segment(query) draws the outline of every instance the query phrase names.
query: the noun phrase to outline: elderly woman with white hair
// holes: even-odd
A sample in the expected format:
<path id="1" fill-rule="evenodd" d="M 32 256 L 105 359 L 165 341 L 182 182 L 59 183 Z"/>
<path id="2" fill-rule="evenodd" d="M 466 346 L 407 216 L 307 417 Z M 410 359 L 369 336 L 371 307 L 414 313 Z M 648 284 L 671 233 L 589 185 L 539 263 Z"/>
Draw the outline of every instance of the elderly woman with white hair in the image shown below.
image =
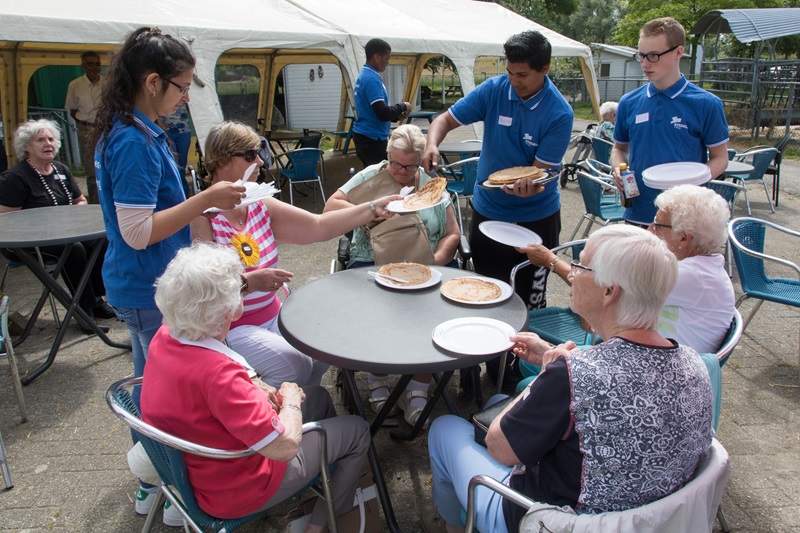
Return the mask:
<path id="1" fill-rule="evenodd" d="M 658 211 L 648 229 L 665 242 L 678 259 L 679 275 L 674 289 L 667 299 L 659 319 L 658 328 L 661 334 L 693 348 L 700 353 L 711 353 L 718 350 L 729 329 L 735 309 L 735 298 L 733 286 L 725 270 L 725 261 L 720 252 L 727 239 L 726 226 L 730 213 L 726 201 L 711 189 L 694 185 L 680 185 L 663 192 L 655 200 Z M 549 267 L 569 284 L 570 265 L 541 245 L 533 245 L 525 248 L 519 248 L 533 264 Z"/>
<path id="2" fill-rule="evenodd" d="M 609 142 L 613 142 L 613 136 L 615 128 L 616 114 L 618 102 L 608 101 L 602 104 L 599 109 L 601 120 L 594 132 L 594 136 Z"/>
<path id="3" fill-rule="evenodd" d="M 84 205 L 87 201 L 67 166 L 54 160 L 61 146 L 61 131 L 55 123 L 46 119 L 26 121 L 16 129 L 13 142 L 18 163 L 0 175 L 0 213 L 51 206 Z M 79 304 L 86 313 L 93 317 L 106 319 L 115 317 L 114 311 L 102 298 L 105 294 L 102 272 L 103 261 L 101 257 L 95 264 Z M 86 268 L 88 252 L 95 241 L 84 241 L 74 245 L 65 263 L 63 274 L 69 290 L 73 292 Z M 60 258 L 65 249 L 64 245 L 39 248 L 42 255 L 56 259 Z M 12 252 L 4 250 L 3 255 L 13 260 L 19 260 Z M 92 333 L 91 329 L 80 323 L 83 332 Z M 99 326 L 104 330 L 108 331 L 108 326 Z"/>
<path id="4" fill-rule="evenodd" d="M 714 352 L 718 350 L 729 329 L 735 311 L 735 295 L 732 283 L 726 272 L 724 256 L 720 253 L 727 239 L 726 227 L 730 214 L 727 201 L 710 189 L 693 185 L 680 185 L 661 193 L 655 200 L 658 211 L 648 229 L 664 241 L 679 261 L 679 274 L 675 289 L 670 294 L 661 313 L 658 326 L 661 333 L 693 348 L 699 352 Z"/>
<path id="5" fill-rule="evenodd" d="M 319 422 L 326 428 L 328 458 L 336 465 L 331 477 L 336 515 L 352 510 L 356 486 L 370 441 L 368 423 L 356 416 L 335 417 L 330 398 L 322 387 L 310 387 L 304 391 L 297 384 L 285 382 L 278 391 L 252 377 L 252 371 L 242 357 L 223 343 L 230 326 L 242 313 L 243 265 L 232 248 L 200 243 L 180 250 L 157 281 L 155 299 L 165 322 L 151 341 L 142 384 L 141 411 L 145 421 L 171 434 L 202 445 L 229 450 L 249 448 L 258 453 L 242 458 L 222 461 L 191 455 L 185 455 L 187 471 L 200 507 L 209 514 L 223 518 L 233 518 L 268 509 L 287 499 L 305 487 L 320 472 L 319 441 L 316 433 L 302 435 L 302 421 L 329 417 Z M 327 531 L 327 514 L 324 501 L 319 499 L 306 529 L 306 533 Z"/>
<path id="6" fill-rule="evenodd" d="M 591 236 L 579 260 L 571 263 L 571 305 L 605 341 L 580 353 L 571 342 L 554 348 L 532 333 L 521 333 L 512 338 L 515 353 L 528 362 L 544 365 L 545 371 L 493 420 L 486 436 L 486 449 L 475 443 L 472 423 L 449 414 L 434 421 L 429 434 L 434 503 L 440 516 L 431 508 L 423 517 L 424 531 L 459 531 L 460 523 L 459 507 L 466 507 L 468 482 L 475 474 L 487 474 L 536 501 L 573 508 L 579 514 L 626 510 L 651 503 L 681 488 L 692 477 L 703 453 L 711 446 L 712 433 L 712 392 L 708 373 L 697 352 L 661 335 L 656 328 L 663 305 L 678 279 L 677 259 L 660 239 L 640 228 L 620 225 L 600 229 Z M 515 532 L 525 510 L 489 491 L 477 491 L 478 530 L 498 533 Z"/>
<path id="7" fill-rule="evenodd" d="M 367 167 L 354 176 L 328 199 L 324 212 L 346 209 L 355 203 L 376 198 L 382 194 L 397 193 L 404 187 L 411 187 L 416 191 L 431 179 L 420 165 L 427 140 L 417 125 L 405 124 L 393 130 L 387 143 L 387 160 Z M 421 210 L 409 216 L 418 216 L 425 228 L 430 251 L 423 244 L 424 256 L 412 257 L 397 254 L 401 259 L 427 264 L 456 266 L 454 258 L 460 239 L 460 230 L 450 200 L 444 203 Z M 404 412 L 404 419 L 414 426 L 425 406 L 431 377 L 428 373 L 414 376 L 397 404 Z M 357 227 L 354 232 L 350 247 L 350 261 L 348 269 L 392 262 L 377 258 L 372 246 L 369 232 L 363 227 Z M 368 380 L 371 408 L 376 414 L 381 410 L 389 396 L 388 382 L 385 375 L 369 373 Z"/>

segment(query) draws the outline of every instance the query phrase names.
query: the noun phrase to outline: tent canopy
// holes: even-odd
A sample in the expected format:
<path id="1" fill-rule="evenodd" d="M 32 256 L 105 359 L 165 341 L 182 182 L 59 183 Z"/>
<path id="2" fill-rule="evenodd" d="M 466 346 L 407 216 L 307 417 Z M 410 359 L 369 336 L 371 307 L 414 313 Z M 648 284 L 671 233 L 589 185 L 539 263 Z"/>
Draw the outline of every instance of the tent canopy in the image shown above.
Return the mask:
<path id="1" fill-rule="evenodd" d="M 502 43 L 512 34 L 529 29 L 540 30 L 552 43 L 554 57 L 579 57 L 594 105 L 597 110 L 597 86 L 589 47 L 560 35 L 495 4 L 469 0 L 406 0 L 402 3 L 386 0 L 349 0 L 343 3 L 324 0 L 197 0 L 189 6 L 182 0 L 138 0 L 135 4 L 81 0 L 41 0 L 35 3 L 21 0 L 5 0 L 0 7 L 0 91 L 6 92 L 1 103 L 6 131 L 12 131 L 15 124 L 26 118 L 28 81 L 35 70 L 46 65 L 75 65 L 80 52 L 90 49 L 105 51 L 118 46 L 127 33 L 140 26 L 155 26 L 189 43 L 197 59 L 196 73 L 198 80 L 191 93 L 193 122 L 202 141 L 213 124 L 218 123 L 223 117 L 215 89 L 215 68 L 222 54 L 231 50 L 260 52 L 271 51 L 265 71 L 259 108 L 267 118 L 271 114 L 274 85 L 279 69 L 271 69 L 277 51 L 296 51 L 296 55 L 314 63 L 321 54 L 334 58 L 342 68 L 345 88 L 352 100 L 352 86 L 365 59 L 363 47 L 369 39 L 378 36 L 389 41 L 395 54 L 406 57 L 409 73 L 404 96 L 409 101 L 415 93 L 424 62 L 431 57 L 442 55 L 449 57 L 457 67 L 465 93 L 474 88 L 474 62 L 478 56 L 502 56 Z M 318 52 L 316 57 L 309 56 L 309 50 Z"/>
<path id="2" fill-rule="evenodd" d="M 725 33 L 732 33 L 741 43 L 748 43 L 758 41 L 763 41 L 800 33 L 800 8 L 762 8 L 760 9 L 730 9 L 712 10 L 703 15 L 690 30 L 691 34 L 699 35 Z"/>

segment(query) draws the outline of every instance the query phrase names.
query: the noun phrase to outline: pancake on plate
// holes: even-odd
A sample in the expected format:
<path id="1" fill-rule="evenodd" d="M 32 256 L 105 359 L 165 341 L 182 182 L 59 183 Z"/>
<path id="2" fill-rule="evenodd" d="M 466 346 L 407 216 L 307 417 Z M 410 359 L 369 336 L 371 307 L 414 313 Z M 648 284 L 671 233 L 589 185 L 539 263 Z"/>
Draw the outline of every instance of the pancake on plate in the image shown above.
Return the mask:
<path id="1" fill-rule="evenodd" d="M 492 173 L 488 178 L 488 182 L 493 185 L 512 184 L 521 179 L 526 178 L 537 179 L 545 175 L 545 172 L 540 168 L 533 166 L 515 166 Z"/>
<path id="2" fill-rule="evenodd" d="M 418 192 L 407 197 L 403 200 L 402 205 L 405 209 L 414 210 L 421 209 L 435 205 L 441 200 L 442 194 L 445 190 L 447 182 L 444 178 L 437 177 L 431 179 L 422 186 Z"/>
<path id="3" fill-rule="evenodd" d="M 466 302 L 484 302 L 496 299 L 501 296 L 501 290 L 500 286 L 494 283 L 483 279 L 472 277 L 465 277 L 451 279 L 444 283 L 441 288 L 442 293 L 449 298 Z"/>
<path id="4" fill-rule="evenodd" d="M 431 271 L 429 267 L 418 263 L 406 262 L 401 263 L 389 263 L 384 265 L 379 268 L 378 273 L 381 274 L 407 280 L 409 282 L 400 282 L 385 277 L 380 279 L 392 284 L 402 286 L 410 286 L 419 285 L 426 282 L 431 279 Z"/>

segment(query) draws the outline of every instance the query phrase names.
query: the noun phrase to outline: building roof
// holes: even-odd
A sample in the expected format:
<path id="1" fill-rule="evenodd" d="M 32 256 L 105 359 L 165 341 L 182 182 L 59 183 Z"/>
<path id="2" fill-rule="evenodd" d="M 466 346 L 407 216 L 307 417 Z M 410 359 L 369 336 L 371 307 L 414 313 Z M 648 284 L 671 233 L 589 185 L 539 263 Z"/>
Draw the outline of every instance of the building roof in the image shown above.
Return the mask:
<path id="1" fill-rule="evenodd" d="M 709 11 L 700 18 L 690 31 L 691 34 L 699 35 L 719 33 L 732 33 L 740 42 L 745 43 L 768 40 L 800 33 L 800 8 L 765 8 L 761 9 L 725 9 Z"/>

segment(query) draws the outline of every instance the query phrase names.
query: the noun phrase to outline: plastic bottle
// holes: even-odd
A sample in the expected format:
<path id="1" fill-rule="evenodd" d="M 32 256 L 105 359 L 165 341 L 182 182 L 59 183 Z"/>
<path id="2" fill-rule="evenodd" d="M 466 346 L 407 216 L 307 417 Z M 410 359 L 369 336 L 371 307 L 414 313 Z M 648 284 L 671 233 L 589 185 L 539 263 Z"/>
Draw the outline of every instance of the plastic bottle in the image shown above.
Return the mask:
<path id="1" fill-rule="evenodd" d="M 639 196 L 640 192 L 636 181 L 634 172 L 628 169 L 626 163 L 620 163 L 619 168 L 621 178 L 623 182 L 623 206 L 627 208 L 632 207 L 632 198 Z"/>

